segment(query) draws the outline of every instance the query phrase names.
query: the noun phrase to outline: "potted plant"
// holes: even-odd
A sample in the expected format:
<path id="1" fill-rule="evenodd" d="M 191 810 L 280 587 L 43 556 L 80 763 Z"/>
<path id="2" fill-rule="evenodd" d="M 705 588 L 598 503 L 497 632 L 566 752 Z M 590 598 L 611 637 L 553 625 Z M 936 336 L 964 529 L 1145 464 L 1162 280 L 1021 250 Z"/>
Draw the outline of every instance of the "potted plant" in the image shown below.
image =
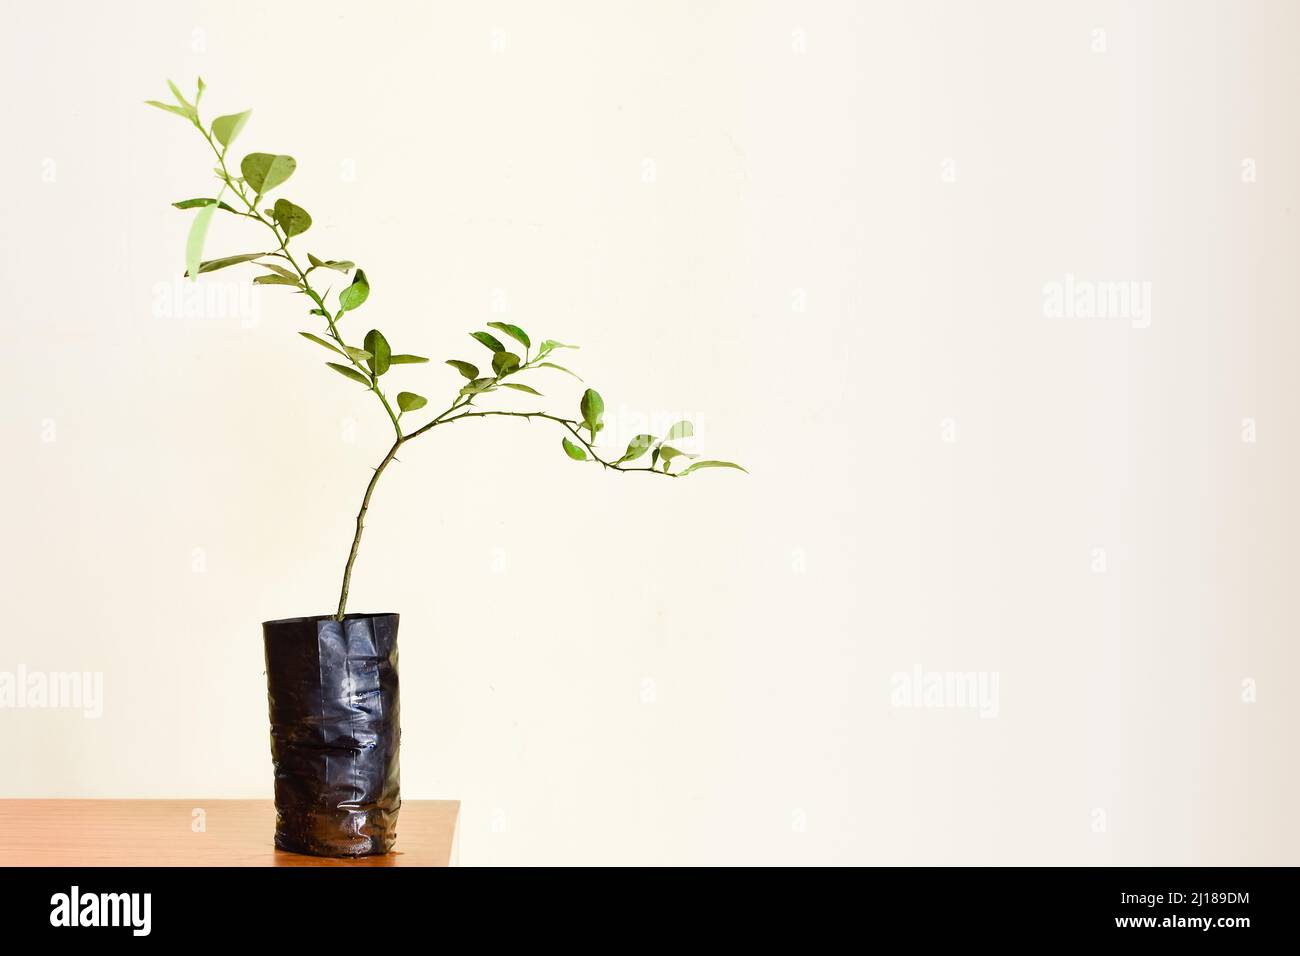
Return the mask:
<path id="1" fill-rule="evenodd" d="M 707 468 L 745 469 L 729 461 L 700 460 L 670 443 L 693 436 L 693 425 L 683 420 L 662 435 L 637 434 L 617 458 L 597 450 L 605 403 L 590 387 L 582 394 L 576 418 L 541 411 L 483 407 L 490 397 L 542 397 L 527 380 L 533 372 L 576 374 L 553 360 L 557 352 L 578 347 L 547 339 L 536 344 L 525 330 L 507 322 L 493 322 L 469 335 L 487 351 L 488 367 L 463 359 L 446 360 L 464 379 L 446 409 L 430 417 L 424 395 L 403 390 L 390 397 L 386 376 L 398 367 L 429 362 L 424 356 L 395 351 L 377 328 L 350 343 L 340 328 L 341 321 L 364 306 L 371 288 L 365 272 L 350 261 L 320 257 L 290 245 L 313 224 L 307 210 L 283 197 L 264 207 L 266 196 L 291 178 L 297 162 L 289 155 L 260 152 L 246 154 L 233 172 L 227 152 L 250 118 L 250 111 L 220 116 L 205 126 L 198 108 L 206 87 L 200 77 L 192 103 L 169 81 L 176 103 L 146 101 L 193 124 L 216 157 L 217 194 L 173 203 L 177 208 L 195 211 L 186 244 L 186 275 L 196 280 L 203 274 L 247 263 L 264 271 L 251 280 L 258 285 L 281 286 L 305 297 L 317 330 L 299 332 L 306 341 L 331 353 L 324 363 L 333 373 L 371 394 L 391 423 L 394 440 L 364 487 L 335 613 L 263 623 L 277 814 L 275 842 L 281 849 L 326 856 L 359 856 L 389 852 L 394 842 L 400 801 L 398 765 L 399 721 L 396 614 L 348 614 L 350 583 L 372 497 L 381 478 L 402 447 L 452 423 L 498 416 L 545 420 L 559 429 L 563 453 L 575 462 L 593 462 L 607 470 L 678 479 Z M 208 226 L 217 214 L 246 218 L 265 240 L 256 251 L 203 259 Z M 313 282 L 325 274 L 351 278 L 331 303 Z"/>

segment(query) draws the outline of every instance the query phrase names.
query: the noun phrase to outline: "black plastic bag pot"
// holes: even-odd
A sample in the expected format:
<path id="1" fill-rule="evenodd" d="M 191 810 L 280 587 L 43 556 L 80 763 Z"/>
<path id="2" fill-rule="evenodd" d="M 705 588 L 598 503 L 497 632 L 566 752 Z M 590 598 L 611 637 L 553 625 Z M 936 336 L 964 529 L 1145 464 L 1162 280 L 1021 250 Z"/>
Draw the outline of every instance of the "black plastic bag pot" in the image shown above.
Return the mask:
<path id="1" fill-rule="evenodd" d="M 276 809 L 275 845 L 282 849 L 311 855 L 348 857 L 387 853 L 394 844 L 400 803 L 399 772 L 398 614 L 347 615 L 341 623 L 330 616 L 285 619 L 263 623 Z"/>

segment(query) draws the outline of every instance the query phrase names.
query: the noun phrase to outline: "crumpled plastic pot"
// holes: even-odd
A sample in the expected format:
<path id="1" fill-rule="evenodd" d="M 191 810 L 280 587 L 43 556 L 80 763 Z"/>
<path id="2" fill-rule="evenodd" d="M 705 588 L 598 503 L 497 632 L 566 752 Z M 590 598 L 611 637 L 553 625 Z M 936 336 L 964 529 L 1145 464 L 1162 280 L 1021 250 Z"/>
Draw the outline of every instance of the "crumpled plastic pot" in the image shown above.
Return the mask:
<path id="1" fill-rule="evenodd" d="M 275 845 L 281 849 L 319 856 L 352 857 L 387 853 L 393 847 L 400 804 L 397 614 L 354 614 L 339 622 L 332 616 L 303 617 L 263 623 L 276 812 Z"/>

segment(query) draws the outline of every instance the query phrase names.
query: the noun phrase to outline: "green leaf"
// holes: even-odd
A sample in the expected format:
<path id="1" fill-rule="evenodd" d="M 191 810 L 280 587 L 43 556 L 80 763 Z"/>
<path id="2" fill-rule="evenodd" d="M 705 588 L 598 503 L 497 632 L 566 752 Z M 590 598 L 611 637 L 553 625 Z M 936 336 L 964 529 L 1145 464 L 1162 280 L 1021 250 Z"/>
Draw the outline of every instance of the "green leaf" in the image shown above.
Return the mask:
<path id="1" fill-rule="evenodd" d="M 297 283 L 298 277 L 288 269 L 276 263 L 270 262 L 259 262 L 258 265 L 286 278 L 290 279 Z"/>
<path id="2" fill-rule="evenodd" d="M 496 378 L 486 377 L 481 378 L 477 378 L 463 386 L 460 391 L 460 395 L 477 394 L 483 392 L 492 390 L 496 382 Z"/>
<path id="3" fill-rule="evenodd" d="M 186 244 L 186 274 L 196 279 L 202 264 L 201 260 L 203 249 L 212 218 L 216 210 L 215 204 L 209 204 L 198 211 L 189 231 Z"/>
<path id="4" fill-rule="evenodd" d="M 517 354 L 506 351 L 494 352 L 492 360 L 492 368 L 497 377 L 504 377 L 519 367 L 521 359 Z"/>
<path id="5" fill-rule="evenodd" d="M 368 378 L 354 368 L 337 363 L 329 362 L 327 365 L 344 376 L 365 386 L 370 387 L 372 383 Z"/>
<path id="6" fill-rule="evenodd" d="M 584 423 L 591 433 L 594 442 L 596 432 L 601 428 L 604 407 L 603 398 L 595 391 L 587 388 L 580 401 L 580 408 Z"/>
<path id="7" fill-rule="evenodd" d="M 536 396 L 543 397 L 542 394 L 533 388 L 527 385 L 519 383 L 504 383 L 503 381 L 502 386 L 525 392 Z"/>
<path id="8" fill-rule="evenodd" d="M 659 448 L 661 458 L 665 461 L 670 461 L 677 457 L 685 457 L 693 459 L 699 456 L 695 454 L 681 451 L 671 446 L 664 445 Z"/>
<path id="9" fill-rule="evenodd" d="M 298 286 L 298 280 L 291 277 L 287 277 L 275 274 L 259 275 L 253 279 L 254 284 L 263 285 Z"/>
<path id="10" fill-rule="evenodd" d="M 390 365 L 411 364 L 415 364 L 429 362 L 428 358 L 416 355 L 402 353 L 404 354 L 394 354 L 390 356 Z"/>
<path id="11" fill-rule="evenodd" d="M 693 437 L 694 433 L 693 426 L 689 421 L 680 421 L 672 426 L 665 436 L 664 441 L 670 441 L 685 437 Z"/>
<path id="12" fill-rule="evenodd" d="M 477 331 L 469 333 L 472 337 L 494 352 L 500 352 L 504 351 L 504 347 L 502 343 L 490 334 L 486 332 Z"/>
<path id="13" fill-rule="evenodd" d="M 446 364 L 452 366 L 463 376 L 467 379 L 472 381 L 478 377 L 478 368 L 474 365 L 470 363 L 458 360 L 446 360 Z"/>
<path id="14" fill-rule="evenodd" d="M 660 448 L 657 446 L 652 449 L 650 468 L 653 470 L 659 460 L 660 454 Z"/>
<path id="15" fill-rule="evenodd" d="M 656 440 L 654 435 L 643 434 L 635 436 L 629 443 L 626 452 L 616 463 L 621 463 L 636 460 L 647 452 Z"/>
<path id="16" fill-rule="evenodd" d="M 174 207 L 180 209 L 201 208 L 215 203 L 217 208 L 237 214 L 237 210 L 222 201 L 210 198 L 194 198 L 172 203 Z"/>
<path id="17" fill-rule="evenodd" d="M 540 354 L 544 355 L 556 349 L 568 348 L 573 349 L 581 348 L 579 346 L 566 344 L 553 340 L 545 340 L 540 347 Z"/>
<path id="18" fill-rule="evenodd" d="M 741 466 L 732 462 L 713 460 L 703 460 L 690 465 L 679 473 L 679 476 L 685 476 L 696 470 L 707 468 L 731 468 L 740 470 L 748 474 L 747 470 Z"/>
<path id="19" fill-rule="evenodd" d="M 189 103 L 181 93 L 178 88 L 172 81 L 168 80 L 167 83 L 174 97 L 181 106 L 186 110 L 189 115 L 196 115 L 196 110 L 193 104 Z"/>
<path id="20" fill-rule="evenodd" d="M 300 335 L 345 357 L 350 357 L 358 361 L 363 361 L 371 357 L 367 350 L 346 346 L 340 348 L 333 343 L 309 332 L 303 331 Z"/>
<path id="21" fill-rule="evenodd" d="M 205 273 L 261 258 L 268 254 L 262 253 L 242 254 L 204 262 L 200 264 L 199 273 Z"/>
<path id="22" fill-rule="evenodd" d="M 389 344 L 380 331 L 372 330 L 365 335 L 364 343 L 365 349 L 371 353 L 371 358 L 367 360 L 367 364 L 371 371 L 376 377 L 381 376 L 388 371 L 391 363 L 391 350 Z"/>
<path id="23" fill-rule="evenodd" d="M 200 75 L 197 79 L 197 89 L 195 102 L 195 106 L 197 106 L 201 100 L 203 94 L 207 87 L 202 77 Z"/>
<path id="24" fill-rule="evenodd" d="M 260 196 L 286 181 L 296 169 L 296 160 L 289 156 L 264 153 L 251 153 L 242 159 L 240 169 L 244 179 Z"/>
<path id="25" fill-rule="evenodd" d="M 582 381 L 581 377 L 569 369 L 554 363 L 546 362 L 542 362 L 535 366 L 537 368 L 546 367 L 555 369 L 566 373 L 581 381 Z"/>
<path id="26" fill-rule="evenodd" d="M 353 310 L 361 306 L 368 297 L 370 289 L 364 270 L 358 269 L 355 274 L 352 284 L 342 291 L 339 295 L 339 301 L 341 308 L 345 311 Z"/>
<path id="27" fill-rule="evenodd" d="M 355 263 L 351 261 L 325 260 L 320 259 L 309 252 L 308 257 L 309 261 L 313 267 L 320 268 L 327 268 L 346 273 L 355 267 Z"/>
<path id="28" fill-rule="evenodd" d="M 304 209 L 285 199 L 281 198 L 276 201 L 272 211 L 272 215 L 276 223 L 280 225 L 287 237 L 292 237 L 306 231 L 313 224 L 310 216 Z"/>
<path id="29" fill-rule="evenodd" d="M 183 108 L 164 103 L 154 100 L 145 101 L 146 105 L 150 105 L 182 117 L 188 120 L 193 121 L 191 112 Z"/>
<path id="30" fill-rule="evenodd" d="M 408 412 L 417 410 L 427 405 L 427 399 L 415 393 L 402 391 L 397 396 L 397 402 L 399 407 L 402 412 Z"/>
<path id="31" fill-rule="evenodd" d="M 309 340 L 341 355 L 345 355 L 342 351 L 332 343 L 310 332 L 303 331 L 298 333 Z"/>
<path id="32" fill-rule="evenodd" d="M 224 146 L 229 146 L 242 130 L 247 122 L 251 115 L 251 110 L 239 113 L 221 116 L 213 120 L 211 126 L 213 134 L 218 141 Z"/>
<path id="33" fill-rule="evenodd" d="M 531 347 L 530 339 L 522 329 L 515 325 L 503 322 L 488 322 L 487 327 L 498 329 L 525 346 L 526 349 Z"/>
<path id="34" fill-rule="evenodd" d="M 584 449 L 572 442 L 566 436 L 562 440 L 564 450 L 571 459 L 578 461 L 583 461 L 587 460 L 587 455 Z"/>

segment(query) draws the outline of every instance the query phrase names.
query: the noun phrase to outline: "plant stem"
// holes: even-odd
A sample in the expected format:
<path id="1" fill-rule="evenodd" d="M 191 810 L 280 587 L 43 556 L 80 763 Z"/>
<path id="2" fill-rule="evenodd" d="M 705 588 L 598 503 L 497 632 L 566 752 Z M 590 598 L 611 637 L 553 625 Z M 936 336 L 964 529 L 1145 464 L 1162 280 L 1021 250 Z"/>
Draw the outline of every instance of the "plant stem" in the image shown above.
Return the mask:
<path id="1" fill-rule="evenodd" d="M 356 517 L 356 527 L 349 555 L 345 567 L 336 618 L 339 622 L 344 619 L 352 572 L 357 557 L 364 528 L 364 520 L 369 507 L 372 495 L 382 473 L 393 460 L 404 441 L 403 437 L 398 437 L 376 469 L 366 488 L 360 509 Z"/>

